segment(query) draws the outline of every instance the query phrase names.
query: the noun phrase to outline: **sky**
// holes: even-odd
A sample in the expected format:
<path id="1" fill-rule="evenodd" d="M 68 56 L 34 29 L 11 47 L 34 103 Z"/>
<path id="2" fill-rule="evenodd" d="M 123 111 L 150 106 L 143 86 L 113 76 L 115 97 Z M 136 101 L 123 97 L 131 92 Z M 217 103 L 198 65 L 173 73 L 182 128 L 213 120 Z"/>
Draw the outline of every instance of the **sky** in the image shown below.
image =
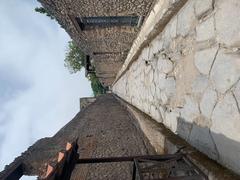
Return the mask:
<path id="1" fill-rule="evenodd" d="M 36 0 L 0 0 L 0 172 L 5 165 L 11 162 L 37 140 L 44 137 L 49 137 L 55 134 L 59 129 L 73 118 L 79 110 L 79 97 L 93 96 L 89 81 L 85 78 L 84 71 L 74 74 L 70 74 L 64 65 L 64 59 L 67 47 L 67 43 L 70 39 L 66 32 L 57 24 L 57 22 L 42 14 L 35 12 L 33 8 L 41 6 Z"/>

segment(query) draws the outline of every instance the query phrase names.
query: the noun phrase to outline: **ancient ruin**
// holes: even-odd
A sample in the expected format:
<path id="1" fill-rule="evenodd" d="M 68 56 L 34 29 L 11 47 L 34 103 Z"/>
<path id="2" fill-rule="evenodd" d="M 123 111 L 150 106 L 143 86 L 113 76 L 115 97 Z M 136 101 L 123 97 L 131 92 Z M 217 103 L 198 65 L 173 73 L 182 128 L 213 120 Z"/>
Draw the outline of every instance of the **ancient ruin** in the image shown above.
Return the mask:
<path id="1" fill-rule="evenodd" d="M 96 1 L 78 0 L 38 0 L 55 18 L 90 59 L 102 84 L 111 88 L 112 92 L 93 99 L 82 99 L 80 112 L 53 137 L 45 138 L 38 141 L 11 164 L 0 174 L 0 179 L 16 171 L 27 175 L 36 175 L 43 179 L 56 170 L 61 159 L 68 156 L 69 151 L 65 147 L 67 142 L 73 152 L 77 143 L 76 153 L 78 157 L 73 168 L 65 171 L 70 173 L 68 179 L 131 179 L 136 169 L 132 168 L 132 162 L 141 159 L 136 157 L 124 163 L 118 162 L 101 164 L 81 164 L 81 158 L 122 157 L 153 155 L 162 155 L 170 161 L 172 157 L 163 155 L 175 155 L 183 154 L 189 162 L 193 163 L 189 167 L 172 165 L 168 173 L 161 171 L 156 178 L 152 176 L 142 176 L 139 171 L 139 179 L 158 179 L 179 176 L 183 179 L 240 179 L 240 32 L 240 0 L 100 0 Z M 175 170 L 175 166 L 179 169 L 193 168 L 182 174 Z M 180 159 L 174 160 L 179 163 Z M 58 153 L 62 151 L 64 155 Z"/>

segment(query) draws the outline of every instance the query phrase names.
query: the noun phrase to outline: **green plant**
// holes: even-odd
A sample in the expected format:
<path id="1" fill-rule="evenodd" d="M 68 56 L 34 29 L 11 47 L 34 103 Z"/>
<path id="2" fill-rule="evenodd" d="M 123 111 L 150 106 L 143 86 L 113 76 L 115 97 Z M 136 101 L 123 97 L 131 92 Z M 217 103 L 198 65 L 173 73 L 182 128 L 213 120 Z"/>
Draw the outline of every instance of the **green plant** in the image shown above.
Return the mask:
<path id="1" fill-rule="evenodd" d="M 53 16 L 47 12 L 47 10 L 43 7 L 36 7 L 35 10 L 37 12 L 44 14 L 52 19 L 55 19 L 54 16 Z"/>
<path id="2" fill-rule="evenodd" d="M 88 75 L 88 78 L 91 82 L 91 87 L 93 91 L 94 96 L 99 96 L 97 95 L 105 94 L 106 92 L 105 88 L 104 88 L 97 77 L 95 73 L 92 73 Z"/>
<path id="3" fill-rule="evenodd" d="M 85 67 L 85 60 L 86 56 L 85 55 L 77 45 L 72 41 L 71 40 L 68 44 L 68 48 L 65 59 L 65 67 L 67 67 L 70 73 L 75 73 L 79 71 L 84 67 Z M 91 86 L 94 96 L 97 96 L 106 92 L 105 88 L 103 87 L 95 73 L 91 73 L 90 75 L 89 73 L 87 77 L 90 82 L 91 82 Z"/>
<path id="4" fill-rule="evenodd" d="M 68 68 L 70 72 L 71 73 L 75 73 L 81 70 L 83 66 L 84 68 L 85 66 L 85 55 L 81 50 L 73 41 L 69 41 L 68 44 L 68 49 L 66 54 L 64 66 Z"/>

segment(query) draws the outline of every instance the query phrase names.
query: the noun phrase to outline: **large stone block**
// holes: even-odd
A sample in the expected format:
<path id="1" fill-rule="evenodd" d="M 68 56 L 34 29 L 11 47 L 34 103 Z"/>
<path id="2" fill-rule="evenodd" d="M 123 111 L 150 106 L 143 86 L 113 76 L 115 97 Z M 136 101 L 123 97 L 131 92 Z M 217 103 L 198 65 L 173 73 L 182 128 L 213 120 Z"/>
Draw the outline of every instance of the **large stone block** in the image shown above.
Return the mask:
<path id="1" fill-rule="evenodd" d="M 229 138 L 234 140 L 240 142 L 240 114 L 237 106 L 236 101 L 231 92 L 228 92 L 222 100 L 218 102 L 213 112 L 212 117 L 212 131 L 215 133 L 219 133 L 223 134 Z"/>
<path id="2" fill-rule="evenodd" d="M 166 73 L 166 74 L 171 72 L 173 69 L 173 65 L 171 61 L 167 59 L 165 59 L 159 58 L 158 61 L 157 67 L 159 71 L 159 72 Z"/>
<path id="3" fill-rule="evenodd" d="M 192 126 L 193 126 L 192 123 L 187 122 L 183 119 L 182 118 L 178 118 L 177 126 L 177 130 L 176 134 L 177 134 L 181 137 L 186 140 L 190 139 L 189 138 L 190 132 L 191 134 Z"/>
<path id="4" fill-rule="evenodd" d="M 194 124 L 193 125 L 191 132 L 189 136 L 189 141 L 191 144 L 202 152 L 206 154 L 212 158 L 215 159 L 219 158 L 218 157 L 218 152 L 215 146 L 215 144 L 208 128 L 204 127 L 196 126 L 198 125 Z"/>
<path id="5" fill-rule="evenodd" d="M 211 17 L 209 18 L 201 23 L 202 24 L 197 25 L 196 30 L 197 34 L 196 39 L 198 41 L 204 41 L 214 38 L 215 34 L 214 21 L 214 19 L 215 18 Z"/>
<path id="6" fill-rule="evenodd" d="M 234 94 L 238 104 L 239 109 L 240 107 L 240 81 L 239 81 L 236 86 L 234 90 Z"/>
<path id="7" fill-rule="evenodd" d="M 239 165 L 240 159 L 240 114 L 235 100 L 231 92 L 230 92 L 226 94 L 226 95 L 216 106 L 213 112 L 212 119 L 212 125 L 211 129 L 213 137 L 219 153 L 220 155 L 220 161 L 224 164 L 229 166 L 234 170 L 238 171 L 240 168 L 240 163 Z"/>
<path id="8" fill-rule="evenodd" d="M 186 96 L 185 99 L 185 104 L 183 108 L 181 110 L 181 116 L 185 121 L 189 123 L 193 123 L 196 118 L 200 115 L 198 104 L 196 100 L 192 97 L 190 96 Z"/>
<path id="9" fill-rule="evenodd" d="M 218 47 L 212 47 L 214 48 L 206 49 L 201 51 L 197 51 L 195 54 L 195 65 L 199 71 L 199 72 L 203 74 L 208 75 L 212 66 L 216 53 L 218 49 Z"/>
<path id="10" fill-rule="evenodd" d="M 211 89 L 207 89 L 203 95 L 203 96 L 200 103 L 200 108 L 202 115 L 203 115 L 209 119 L 211 118 L 211 115 L 214 107 L 217 101 L 217 95 L 216 91 L 215 91 Z"/>
<path id="11" fill-rule="evenodd" d="M 178 16 L 177 30 L 177 34 L 179 35 L 186 36 L 193 26 L 193 25 L 196 20 L 196 18 L 194 12 L 194 6 L 193 2 L 195 1 L 188 1 L 186 5 L 183 7 Z"/>
<path id="12" fill-rule="evenodd" d="M 239 20 L 240 14 L 240 1 L 238 0 L 220 0 L 216 1 L 217 5 L 217 9 L 215 17 L 216 23 L 216 28 L 219 42 L 225 44 L 229 46 L 238 45 L 240 44 L 240 32 L 239 34 L 240 26 L 240 18 Z"/>
<path id="13" fill-rule="evenodd" d="M 166 111 L 165 116 L 164 124 L 170 129 L 171 129 L 172 132 L 176 133 L 177 131 L 178 119 L 180 116 L 180 110 L 178 109 L 174 109 L 170 111 Z"/>
<path id="14" fill-rule="evenodd" d="M 207 12 L 212 9 L 213 5 L 212 7 L 212 0 L 195 0 L 195 11 L 197 16 L 199 17 L 206 13 Z"/>
<path id="15" fill-rule="evenodd" d="M 162 73 L 158 73 L 160 74 L 156 75 L 157 77 L 156 83 L 157 81 L 156 85 L 159 89 L 163 90 L 165 88 L 166 74 Z"/>
<path id="16" fill-rule="evenodd" d="M 240 57 L 236 55 L 229 54 L 225 54 L 223 50 L 220 50 L 218 54 L 215 61 L 211 72 L 210 77 L 214 84 L 216 88 L 219 92 L 224 93 L 234 85 L 240 77 Z"/>
<path id="17" fill-rule="evenodd" d="M 176 89 L 176 82 L 174 78 L 172 77 L 168 77 L 165 82 L 165 90 L 166 94 L 168 97 L 169 98 L 173 97 L 175 95 Z"/>
<path id="18" fill-rule="evenodd" d="M 207 87 L 209 83 L 209 81 L 207 77 L 208 76 L 202 75 L 198 75 L 194 80 L 191 86 L 192 90 L 193 93 L 196 94 L 202 94 Z"/>
<path id="19" fill-rule="evenodd" d="M 170 23 L 170 34 L 171 38 L 175 38 L 177 35 L 177 17 L 174 17 L 172 21 Z"/>
<path id="20" fill-rule="evenodd" d="M 161 116 L 159 111 L 158 108 L 153 105 L 151 105 L 150 109 L 150 113 L 151 117 L 157 121 L 158 122 L 162 122 Z"/>

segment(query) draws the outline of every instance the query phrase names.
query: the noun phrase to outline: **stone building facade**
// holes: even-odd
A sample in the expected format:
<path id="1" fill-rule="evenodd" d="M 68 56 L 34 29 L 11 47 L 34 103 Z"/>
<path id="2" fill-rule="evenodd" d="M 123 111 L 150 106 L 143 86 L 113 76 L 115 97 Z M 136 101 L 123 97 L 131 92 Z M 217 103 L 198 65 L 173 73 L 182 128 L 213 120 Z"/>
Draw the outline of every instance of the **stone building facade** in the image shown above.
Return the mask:
<path id="1" fill-rule="evenodd" d="M 151 24 L 147 27 L 142 26 L 142 30 L 146 29 L 150 29 L 149 34 L 140 32 L 113 86 L 113 92 L 149 115 L 158 122 L 163 124 L 173 132 L 181 137 L 211 158 L 230 168 L 240 174 L 240 80 L 240 33 L 240 0 L 179 0 L 171 3 L 167 0 L 159 2 L 159 11 L 152 12 L 153 16 L 149 15 L 155 20 L 153 24 L 147 23 L 151 18 L 147 19 L 145 25 Z M 181 8 L 174 11 L 173 10 L 177 2 L 182 2 Z M 159 26 L 159 24 L 164 24 L 164 26 Z M 158 33 L 150 34 L 154 31 Z"/>
<path id="2" fill-rule="evenodd" d="M 105 87 L 111 85 L 114 80 L 117 73 L 121 67 L 126 57 L 134 39 L 135 39 L 138 32 L 140 30 L 141 22 L 148 14 L 153 4 L 154 0 L 135 0 L 131 1 L 125 0 L 100 0 L 96 1 L 82 0 L 38 0 L 49 13 L 54 16 L 59 23 L 67 32 L 70 36 L 84 52 L 85 54 L 90 56 L 93 60 L 97 76 Z M 102 18 L 107 17 L 135 17 L 139 17 L 139 25 L 132 26 L 127 24 L 112 26 L 100 27 L 98 26 L 84 30 L 79 26 L 78 19 L 83 19 L 87 17 L 98 17 Z"/>

